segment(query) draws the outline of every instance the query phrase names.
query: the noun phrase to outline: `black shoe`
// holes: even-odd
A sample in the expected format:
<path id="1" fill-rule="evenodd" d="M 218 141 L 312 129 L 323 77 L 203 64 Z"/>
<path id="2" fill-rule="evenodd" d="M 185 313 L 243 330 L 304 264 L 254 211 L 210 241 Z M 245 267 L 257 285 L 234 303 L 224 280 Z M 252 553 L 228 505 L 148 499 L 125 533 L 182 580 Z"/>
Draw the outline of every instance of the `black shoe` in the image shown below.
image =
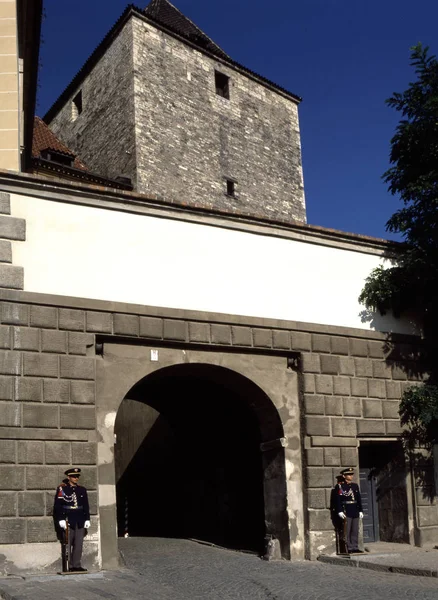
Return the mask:
<path id="1" fill-rule="evenodd" d="M 87 569 L 82 567 L 80 567 L 75 570 L 78 572 L 87 572 Z"/>

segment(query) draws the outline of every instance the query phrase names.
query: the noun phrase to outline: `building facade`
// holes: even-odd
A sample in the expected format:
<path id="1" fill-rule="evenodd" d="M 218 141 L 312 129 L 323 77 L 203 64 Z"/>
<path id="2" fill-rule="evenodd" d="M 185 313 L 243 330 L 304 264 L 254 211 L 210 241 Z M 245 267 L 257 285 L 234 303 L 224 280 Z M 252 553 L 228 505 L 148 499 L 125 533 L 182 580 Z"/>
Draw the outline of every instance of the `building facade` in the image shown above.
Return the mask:
<path id="1" fill-rule="evenodd" d="M 419 340 L 411 323 L 366 312 L 357 300 L 366 277 L 393 249 L 388 242 L 249 213 L 218 205 L 207 194 L 188 208 L 185 197 L 176 200 L 78 180 L 58 169 L 59 176 L 0 170 L 0 572 L 11 573 L 58 570 L 61 558 L 52 518 L 53 493 L 70 463 L 82 466 L 84 484 L 90 491 L 92 523 L 85 547 L 85 565 L 90 568 L 118 567 L 117 537 L 143 535 L 181 536 L 262 553 L 267 540 L 273 539 L 277 558 L 315 558 L 336 548 L 329 510 L 330 492 L 340 468 L 357 467 L 367 504 L 363 530 L 364 539 L 427 545 L 438 543 L 438 511 L 433 460 L 421 453 L 407 455 L 402 448 L 398 404 L 405 386 L 418 383 L 412 365 Z M 120 31 L 151 27 L 147 20 L 132 14 Z"/>

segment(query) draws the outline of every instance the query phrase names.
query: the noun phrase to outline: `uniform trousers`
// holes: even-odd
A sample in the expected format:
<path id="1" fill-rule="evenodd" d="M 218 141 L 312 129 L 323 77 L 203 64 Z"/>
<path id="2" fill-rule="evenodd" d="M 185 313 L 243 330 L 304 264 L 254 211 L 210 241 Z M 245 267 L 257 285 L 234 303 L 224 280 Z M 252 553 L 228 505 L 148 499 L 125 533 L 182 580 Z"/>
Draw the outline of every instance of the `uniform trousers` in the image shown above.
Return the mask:
<path id="1" fill-rule="evenodd" d="M 358 549 L 358 545 L 359 541 L 358 542 L 359 526 L 359 517 L 347 517 L 347 525 L 346 538 L 345 543 L 346 541 L 347 553 Z"/>
<path id="2" fill-rule="evenodd" d="M 79 528 L 77 524 L 74 526 L 69 526 L 69 545 L 70 569 L 75 569 L 81 567 L 81 559 L 83 547 L 83 542 L 85 531 L 85 527 Z"/>

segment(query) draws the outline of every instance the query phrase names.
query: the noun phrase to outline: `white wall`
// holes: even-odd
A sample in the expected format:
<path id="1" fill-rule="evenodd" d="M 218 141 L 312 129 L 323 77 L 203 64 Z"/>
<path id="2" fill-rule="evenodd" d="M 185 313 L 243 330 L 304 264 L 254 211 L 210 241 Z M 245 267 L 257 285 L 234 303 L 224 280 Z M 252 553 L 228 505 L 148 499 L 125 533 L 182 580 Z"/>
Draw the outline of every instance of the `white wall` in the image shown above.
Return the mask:
<path id="1" fill-rule="evenodd" d="M 370 329 L 408 331 L 403 323 L 386 318 L 363 323 L 360 316 L 362 309 L 357 300 L 366 277 L 382 260 L 374 254 L 369 254 L 298 241 L 173 220 L 45 200 L 11 194 L 12 215 L 27 219 L 27 242 L 13 242 L 13 263 L 24 267 L 25 291 L 45 293 L 163 307 L 177 308 Z"/>

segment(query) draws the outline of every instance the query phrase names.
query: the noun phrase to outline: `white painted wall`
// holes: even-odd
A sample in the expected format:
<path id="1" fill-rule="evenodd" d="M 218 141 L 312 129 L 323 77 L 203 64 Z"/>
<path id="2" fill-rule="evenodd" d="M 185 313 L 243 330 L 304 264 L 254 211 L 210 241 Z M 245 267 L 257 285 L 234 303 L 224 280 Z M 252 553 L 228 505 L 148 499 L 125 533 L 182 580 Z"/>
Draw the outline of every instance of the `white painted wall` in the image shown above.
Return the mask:
<path id="1" fill-rule="evenodd" d="M 408 331 L 405 324 L 388 318 L 363 323 L 359 314 L 364 310 L 357 300 L 366 277 L 381 261 L 379 256 L 303 242 L 203 225 L 15 195 L 11 195 L 12 216 L 26 218 L 27 242 L 13 242 L 13 263 L 24 267 L 25 291 L 72 296 L 153 306 L 205 311 L 369 329 Z"/>

